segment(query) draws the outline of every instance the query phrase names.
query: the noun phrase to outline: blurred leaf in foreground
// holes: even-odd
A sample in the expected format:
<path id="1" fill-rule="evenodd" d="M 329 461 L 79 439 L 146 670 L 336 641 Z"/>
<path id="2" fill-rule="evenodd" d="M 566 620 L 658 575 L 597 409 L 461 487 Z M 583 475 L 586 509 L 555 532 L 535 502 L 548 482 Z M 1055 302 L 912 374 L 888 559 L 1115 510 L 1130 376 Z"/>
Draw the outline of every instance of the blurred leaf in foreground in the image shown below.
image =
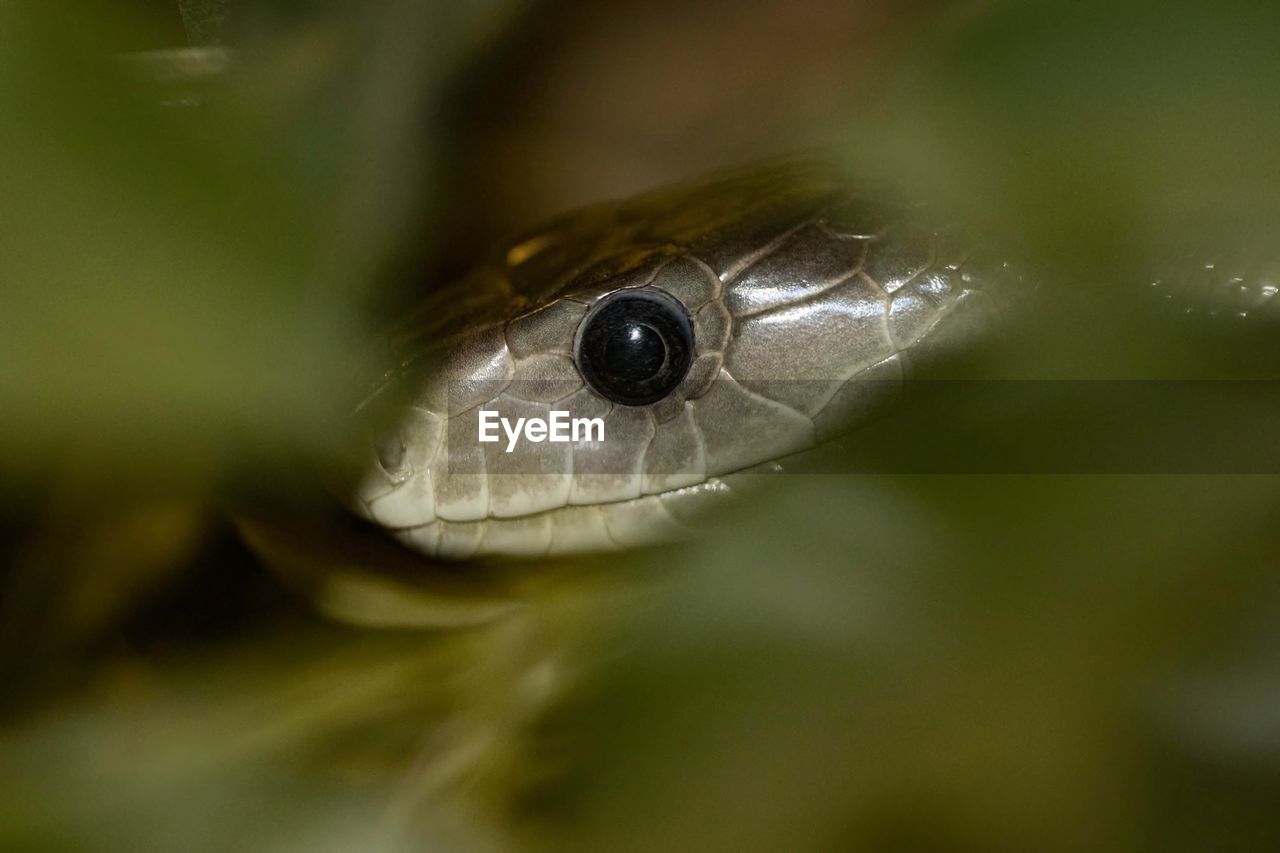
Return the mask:
<path id="1" fill-rule="evenodd" d="M 521 795 L 505 805 L 536 849 L 975 850 L 1202 850 L 1231 838 L 1231 849 L 1273 850 L 1280 837 L 1271 794 L 1280 789 L 1280 635 L 1275 628 L 1275 477 L 827 477 L 793 478 L 718 538 L 676 553 L 670 583 L 654 595 L 598 601 L 584 642 L 566 659 L 594 662 L 568 677 L 554 711 L 531 734 L 530 752 L 513 772 Z M 644 571 L 636 558 L 615 567 L 623 576 Z M 1202 678 L 1206 669 L 1233 674 L 1227 682 Z"/>
<path id="2" fill-rule="evenodd" d="M 320 450 L 329 438 L 327 415 L 360 325 L 332 290 L 318 286 L 308 258 L 315 235 L 306 232 L 287 178 L 262 170 L 265 164 L 244 141 L 195 117 L 162 112 L 98 44 L 78 36 L 59 12 L 5 7 L 6 44 L 0 74 L 0 100 L 10 118 L 0 139 L 6 194 L 0 209 L 0 249 L 6 280 L 0 312 L 0 396 L 5 400 L 6 428 L 0 454 L 5 470 L 47 476 L 63 466 L 109 469 L 128 479 L 155 477 L 180 486 L 224 467 L 246 447 Z"/>
<path id="3" fill-rule="evenodd" d="M 1192 2 L 1030 0 L 984 4 L 983 10 L 961 9 L 923 38 L 915 51 L 890 68 L 858 121 L 856 148 L 882 164 L 893 164 L 923 192 L 947 197 L 1000 226 L 1002 235 L 1018 237 L 1078 272 L 1125 263 L 1129 270 L 1149 270 L 1151 258 L 1141 250 L 1160 250 L 1216 217 L 1232 215 L 1231 225 L 1249 227 L 1251 236 L 1272 236 L 1280 224 L 1280 156 L 1269 142 L 1280 128 L 1280 117 L 1272 107 L 1280 73 L 1274 46 L 1280 34 L 1280 10 L 1271 4 L 1234 0 L 1210 6 Z"/>
<path id="4" fill-rule="evenodd" d="M 289 33 L 259 32 L 232 47 L 119 54 L 142 43 L 150 21 L 123 19 L 110 3 L 91 4 L 73 13 L 49 4 L 7 4 L 1 8 L 0 103 L 9 119 L 0 133 L 0 262 L 5 282 L 0 291 L 0 470 L 6 474 L 0 502 L 16 519 L 0 579 L 0 672 L 48 676 L 99 638 L 98 632 L 190 559 L 212 504 L 234 491 L 322 502 L 323 490 L 305 473 L 341 467 L 344 415 L 369 378 L 374 294 L 393 246 L 407 237 L 410 202 L 421 202 L 421 177 L 434 153 L 429 108 L 451 66 L 467 54 L 505 3 L 454 5 L 421 0 L 390 0 L 368 4 L 325 4 Z M 136 547 L 103 547 L 113 524 L 142 534 Z M 415 251 L 428 251 L 433 231 L 423 230 L 411 239 Z M 168 544 L 158 551 L 147 546 L 151 533 Z M 5 701 L 18 702 L 25 678 Z M 146 519 L 173 522 L 157 532 Z"/>
<path id="5" fill-rule="evenodd" d="M 187 488 L 203 476 L 290 452 L 331 456 L 336 411 L 359 387 L 371 294 L 394 241 L 406 238 L 407 216 L 430 155 L 431 128 L 421 121 L 426 97 L 492 21 L 501 4 L 469 5 L 464 11 L 425 0 L 388 0 L 321 14 L 287 38 L 254 40 L 238 53 L 223 85 L 200 109 L 161 109 L 157 92 L 142 86 L 111 52 L 115 23 L 104 5 L 72 14 L 50 7 L 5 6 L 0 102 L 9 118 L 0 139 L 5 199 L 0 208 L 0 257 L 6 281 L 0 300 L 0 393 L 6 416 L 0 467 L 40 478 L 66 461 L 136 479 L 155 478 Z M 430 231 L 414 236 L 418 244 L 430 243 Z"/>
<path id="6" fill-rule="evenodd" d="M 1239 0 L 1216 4 L 1033 0 L 961 6 L 919 37 L 914 49 L 889 66 L 851 123 L 844 150 L 862 166 L 891 173 L 924 197 L 937 197 L 1020 254 L 1039 274 L 1049 301 L 1028 325 L 1040 346 L 1030 348 L 1004 372 L 1037 377 L 1280 377 L 1280 349 L 1273 346 L 1275 322 L 1263 333 L 1250 333 L 1247 325 L 1206 324 L 1180 339 L 1158 315 L 1194 308 L 1177 290 L 1215 284 L 1222 316 L 1255 312 L 1275 291 L 1280 209 L 1280 118 L 1274 95 L 1280 88 L 1280 6 Z M 1171 292 L 1149 286 L 1160 278 L 1176 284 Z"/>

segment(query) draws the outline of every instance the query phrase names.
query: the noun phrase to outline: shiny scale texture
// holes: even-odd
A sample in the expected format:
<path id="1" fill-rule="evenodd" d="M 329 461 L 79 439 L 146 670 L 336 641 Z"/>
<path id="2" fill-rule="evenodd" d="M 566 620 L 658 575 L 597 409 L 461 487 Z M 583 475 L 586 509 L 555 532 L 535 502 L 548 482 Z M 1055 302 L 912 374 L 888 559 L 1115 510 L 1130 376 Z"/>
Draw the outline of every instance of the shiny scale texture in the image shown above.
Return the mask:
<path id="1" fill-rule="evenodd" d="M 733 475 L 813 447 L 871 415 L 895 398 L 914 369 L 998 328 L 1002 311 L 1024 285 L 1005 262 L 976 249 L 957 230 L 935 220 L 929 207 L 896 202 L 887 191 L 864 193 L 826 166 L 805 162 L 758 168 L 572 214 L 498 251 L 468 277 L 431 295 L 390 337 L 394 367 L 360 410 L 370 440 L 369 463 L 352 502 L 360 513 L 418 552 L 434 556 L 545 555 L 638 545 L 687 535 L 706 506 L 735 490 Z M 644 407 L 614 405 L 585 386 L 572 358 L 575 332 L 596 300 L 623 289 L 662 291 L 680 302 L 693 320 L 697 351 L 687 375 L 669 396 Z M 553 409 L 605 420 L 605 441 L 523 444 L 507 454 L 502 443 L 478 443 L 478 411 L 496 409 L 507 417 L 545 417 Z"/>

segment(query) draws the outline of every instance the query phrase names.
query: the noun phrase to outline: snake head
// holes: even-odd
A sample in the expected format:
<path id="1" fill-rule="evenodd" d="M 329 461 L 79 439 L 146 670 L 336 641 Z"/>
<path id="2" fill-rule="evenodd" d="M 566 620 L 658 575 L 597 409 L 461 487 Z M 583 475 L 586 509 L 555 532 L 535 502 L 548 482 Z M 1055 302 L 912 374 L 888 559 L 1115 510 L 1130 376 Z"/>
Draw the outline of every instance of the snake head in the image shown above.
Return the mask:
<path id="1" fill-rule="evenodd" d="M 936 219 L 928 206 L 897 201 L 890 191 L 861 188 L 822 163 L 792 162 L 725 175 L 570 215 L 498 249 L 467 278 L 435 292 L 391 334 L 395 366 L 360 409 L 370 435 L 369 463 L 351 501 L 357 511 L 413 549 L 432 556 L 547 555 L 642 545 L 689 535 L 705 510 L 735 492 L 734 477 L 817 446 L 874 415 L 896 400 L 913 372 L 999 325 L 1002 295 L 1018 288 L 1008 265 L 979 253 L 960 231 Z M 511 424 L 550 426 L 511 436 Z M 552 439 L 558 418 L 566 440 Z"/>

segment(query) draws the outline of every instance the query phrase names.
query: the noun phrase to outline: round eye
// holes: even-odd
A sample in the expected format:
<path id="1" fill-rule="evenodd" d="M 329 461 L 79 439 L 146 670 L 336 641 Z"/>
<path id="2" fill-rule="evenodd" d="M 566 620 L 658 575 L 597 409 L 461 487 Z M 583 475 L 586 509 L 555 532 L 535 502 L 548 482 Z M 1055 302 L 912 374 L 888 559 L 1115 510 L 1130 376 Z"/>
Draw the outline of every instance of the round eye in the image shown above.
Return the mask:
<path id="1" fill-rule="evenodd" d="M 692 361 L 694 350 L 693 326 L 687 313 L 678 301 L 659 291 L 623 291 L 605 298 L 587 314 L 577 332 L 575 358 L 578 369 L 589 386 L 607 399 L 623 405 L 638 406 L 655 402 L 667 396 L 684 378 Z"/>

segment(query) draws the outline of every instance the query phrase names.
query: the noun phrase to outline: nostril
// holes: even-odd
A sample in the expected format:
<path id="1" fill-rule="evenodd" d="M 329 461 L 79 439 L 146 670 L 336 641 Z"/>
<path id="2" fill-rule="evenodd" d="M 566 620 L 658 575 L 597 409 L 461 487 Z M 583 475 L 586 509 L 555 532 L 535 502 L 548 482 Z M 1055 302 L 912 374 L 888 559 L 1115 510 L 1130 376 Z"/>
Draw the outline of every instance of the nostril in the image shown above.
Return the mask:
<path id="1" fill-rule="evenodd" d="M 374 440 L 374 449 L 379 465 L 393 481 L 399 481 L 404 479 L 408 473 L 405 469 L 406 457 L 406 447 L 401 434 L 398 430 L 393 433 Z"/>

